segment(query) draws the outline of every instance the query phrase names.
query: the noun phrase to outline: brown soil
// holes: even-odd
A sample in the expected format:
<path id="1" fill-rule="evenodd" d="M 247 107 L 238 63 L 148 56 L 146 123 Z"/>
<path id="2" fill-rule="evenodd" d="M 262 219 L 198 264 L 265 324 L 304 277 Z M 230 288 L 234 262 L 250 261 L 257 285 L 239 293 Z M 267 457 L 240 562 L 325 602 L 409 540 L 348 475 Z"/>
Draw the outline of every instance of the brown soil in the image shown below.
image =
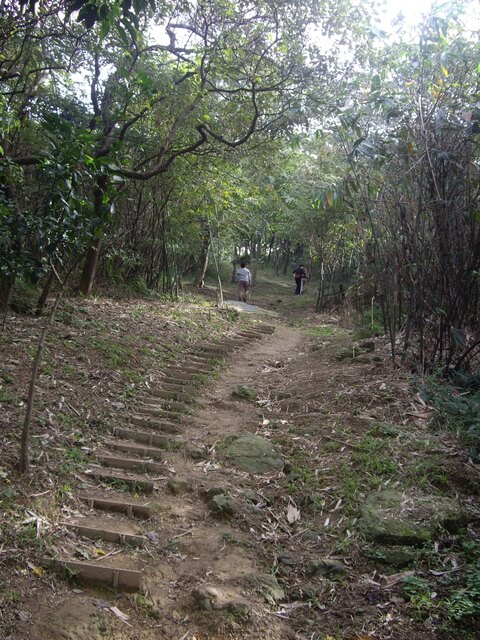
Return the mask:
<path id="1" fill-rule="evenodd" d="M 2 517 L 0 638 L 12 640 L 286 640 L 475 638 L 473 629 L 426 614 L 409 602 L 399 580 L 384 577 L 399 572 L 376 563 L 372 545 L 365 544 L 357 530 L 358 508 L 368 493 L 386 487 L 415 491 L 420 483 L 420 463 L 441 464 L 445 483 L 440 492 L 458 496 L 469 511 L 476 509 L 479 477 L 453 439 L 428 429 L 432 409 L 421 404 L 404 373 L 391 371 L 385 344 L 376 339 L 376 360 L 360 363 L 334 358 L 338 349 L 352 344 L 351 332 L 337 318 L 313 314 L 309 305 L 293 306 L 288 285 L 277 288 L 266 282 L 264 292 L 252 301 L 281 311 L 274 334 L 257 341 L 245 339 L 243 347 L 228 356 L 225 366 L 198 391 L 192 410 L 179 421 L 184 440 L 207 454 L 194 461 L 183 446 L 165 449 L 162 472 L 148 475 L 155 480 L 155 494 L 145 497 L 98 486 L 84 474 L 75 452 L 82 451 L 86 457 L 110 436 L 111 427 L 124 425 L 150 387 L 161 379 L 166 362 L 179 358 L 196 345 L 255 324 L 258 318 L 244 316 L 233 325 L 213 311 L 208 324 L 204 310 L 190 306 L 177 318 L 170 308 L 150 304 L 140 310 L 137 302 L 86 302 L 88 320 L 81 326 L 57 324 L 50 342 L 49 361 L 55 363 L 39 379 L 41 406 L 35 427 L 34 467 L 28 479 L 18 478 L 14 469 L 18 440 L 15 427 L 22 415 L 22 403 L 28 379 L 28 354 L 38 322 L 14 317 L 1 345 L 4 354 L 2 372 L 13 380 L 1 389 L 12 389 L 2 417 L 4 433 L 0 463 L 7 476 L 2 488 Z M 70 582 L 39 566 L 45 555 L 76 558 L 112 567 L 138 569 L 144 573 L 142 592 L 134 594 Z M 274 443 L 287 462 L 283 471 L 253 476 L 234 468 L 220 453 L 218 445 L 227 436 L 246 432 L 258 434 Z M 78 498 L 83 492 L 149 504 L 154 514 L 148 521 L 90 510 Z M 78 537 L 58 525 L 68 522 L 148 536 L 144 549 Z M 455 539 L 445 533 L 436 542 L 436 551 L 412 569 L 420 577 L 431 577 L 431 570 L 452 568 L 459 557 Z M 234 500 L 234 515 L 214 515 L 206 493 L 213 487 L 222 487 Z M 275 574 L 286 595 L 275 604 L 254 579 L 260 574 Z M 312 575 L 310 562 L 324 558 L 341 562 L 345 570 L 341 576 Z M 259 393 L 257 402 L 231 398 L 237 385 L 252 387 Z M 216 593 L 210 608 L 199 607 L 194 592 Z M 186 480 L 184 489 L 175 494 L 167 487 L 170 479 Z M 105 328 L 113 325 L 118 349 L 112 348 Z M 422 476 L 422 490 L 433 493 L 437 488 Z M 287 516 L 293 508 L 299 519 L 291 523 Z M 129 617 L 123 621 L 114 613 L 119 611 Z"/>

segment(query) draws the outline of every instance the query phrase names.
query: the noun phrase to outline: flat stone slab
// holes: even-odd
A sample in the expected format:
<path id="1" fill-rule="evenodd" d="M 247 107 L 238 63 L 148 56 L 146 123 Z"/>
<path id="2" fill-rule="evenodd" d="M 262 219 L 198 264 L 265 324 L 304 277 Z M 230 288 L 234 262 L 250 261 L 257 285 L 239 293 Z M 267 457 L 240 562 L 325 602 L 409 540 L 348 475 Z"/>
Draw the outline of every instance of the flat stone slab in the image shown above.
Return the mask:
<path id="1" fill-rule="evenodd" d="M 105 442 L 105 447 L 119 451 L 137 455 L 146 458 L 160 459 L 161 461 L 164 457 L 164 450 L 151 447 L 146 447 L 139 444 L 121 441 L 122 440 L 110 440 Z"/>
<path id="2" fill-rule="evenodd" d="M 167 420 L 161 420 L 149 419 L 148 415 L 163 417 L 161 416 L 168 417 L 177 416 L 177 414 L 159 409 L 155 407 L 150 407 L 146 405 L 142 408 L 146 411 L 146 415 L 142 416 L 143 415 L 132 416 L 130 418 L 132 425 L 147 428 L 157 429 L 166 433 L 177 433 L 181 432 L 181 428 Z"/>
<path id="3" fill-rule="evenodd" d="M 68 573 L 68 577 L 73 576 L 87 582 L 98 582 L 110 585 L 115 588 L 121 588 L 127 590 L 139 590 L 141 585 L 142 572 L 138 571 L 112 567 L 108 567 L 85 562 L 61 560 L 47 560 L 44 564 L 60 572 Z"/>
<path id="4" fill-rule="evenodd" d="M 128 476 L 123 474 L 111 473 L 98 469 L 90 469 L 85 472 L 88 477 L 117 487 L 124 486 L 130 490 L 140 493 L 153 493 L 154 489 L 154 482 L 143 477 Z"/>
<path id="5" fill-rule="evenodd" d="M 367 540 L 392 545 L 420 546 L 432 540 L 439 529 L 443 528 L 452 533 L 456 533 L 468 524 L 469 517 L 455 500 L 443 496 L 421 495 L 409 495 L 395 490 L 388 490 L 370 494 L 365 501 L 361 508 L 361 515 L 358 526 Z"/>
<path id="6" fill-rule="evenodd" d="M 242 313 L 256 314 L 260 314 L 267 315 L 272 317 L 276 317 L 279 315 L 277 313 L 269 310 L 264 309 L 256 305 L 246 303 L 239 301 L 229 300 L 224 302 L 227 307 L 233 308 Z"/>
<path id="7" fill-rule="evenodd" d="M 127 440 L 159 447 L 167 447 L 173 443 L 178 444 L 176 443 L 182 444 L 185 440 L 160 433 L 159 434 L 146 431 L 141 431 L 118 427 L 114 429 L 114 436 Z"/>
<path id="8" fill-rule="evenodd" d="M 160 473 L 164 470 L 164 466 L 159 463 L 141 459 L 133 458 L 127 458 L 115 456 L 101 455 L 97 455 L 97 459 L 100 464 L 106 467 L 110 467 L 128 470 L 134 470 L 149 473 Z"/>
<path id="9" fill-rule="evenodd" d="M 111 511 L 117 513 L 124 513 L 130 517 L 148 518 L 152 517 L 154 513 L 148 504 L 140 504 L 129 501 L 116 500 L 94 496 L 79 496 L 81 500 L 87 504 L 90 509 L 96 509 L 104 511 Z"/>
<path id="10" fill-rule="evenodd" d="M 246 433 L 241 435 L 228 437 L 218 446 L 218 450 L 227 460 L 240 469 L 252 474 L 263 474 L 283 469 L 284 465 L 284 460 L 271 442 L 260 436 Z"/>
<path id="11" fill-rule="evenodd" d="M 141 547 L 145 545 L 147 539 L 141 535 L 91 527 L 84 526 L 80 524 L 62 522 L 60 526 L 64 527 L 76 533 L 76 535 L 90 539 L 96 540 L 100 539 L 105 541 L 131 545 Z"/>

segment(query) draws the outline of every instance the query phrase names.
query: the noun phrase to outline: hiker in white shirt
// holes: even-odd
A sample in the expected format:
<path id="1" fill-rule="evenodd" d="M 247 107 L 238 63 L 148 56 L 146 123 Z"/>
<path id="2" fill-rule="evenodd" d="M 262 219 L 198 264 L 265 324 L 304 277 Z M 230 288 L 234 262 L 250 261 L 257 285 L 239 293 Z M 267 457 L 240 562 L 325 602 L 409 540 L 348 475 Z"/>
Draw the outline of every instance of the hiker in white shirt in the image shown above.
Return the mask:
<path id="1" fill-rule="evenodd" d="M 249 291 L 251 284 L 251 272 L 246 266 L 246 262 L 241 262 L 240 266 L 241 268 L 236 271 L 236 278 L 238 285 L 238 297 L 239 301 L 247 302 Z"/>

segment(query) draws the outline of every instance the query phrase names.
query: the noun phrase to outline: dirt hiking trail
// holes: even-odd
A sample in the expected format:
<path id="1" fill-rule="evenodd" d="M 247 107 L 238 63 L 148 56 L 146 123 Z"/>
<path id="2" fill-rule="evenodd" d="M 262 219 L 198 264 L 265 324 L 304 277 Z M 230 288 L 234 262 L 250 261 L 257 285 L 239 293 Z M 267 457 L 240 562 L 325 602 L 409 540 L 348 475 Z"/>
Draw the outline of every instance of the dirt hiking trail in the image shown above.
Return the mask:
<path id="1" fill-rule="evenodd" d="M 2 609 L 2 638 L 13 640 L 299 640 L 453 638 L 450 631 L 418 616 L 402 587 L 402 582 L 433 563 L 427 544 L 446 549 L 440 561 L 451 568 L 456 530 L 471 522 L 478 479 L 455 452 L 451 439 L 428 431 L 429 409 L 412 391 L 407 376 L 391 371 L 385 345 L 379 340 L 353 341 L 351 332 L 334 317 L 311 315 L 289 301 L 282 320 L 256 314 L 242 315 L 233 330 L 215 335 L 177 353 L 171 363 L 150 372 L 144 392 L 133 397 L 130 412 L 107 432 L 97 436 L 86 466 L 77 473 L 75 490 L 67 493 L 51 527 L 50 554 L 56 560 L 32 565 L 27 573 L 19 568 L 15 585 L 4 585 L 12 606 Z M 441 453 L 446 481 L 440 488 L 428 474 Z M 287 286 L 263 298 L 270 309 L 281 304 Z"/>

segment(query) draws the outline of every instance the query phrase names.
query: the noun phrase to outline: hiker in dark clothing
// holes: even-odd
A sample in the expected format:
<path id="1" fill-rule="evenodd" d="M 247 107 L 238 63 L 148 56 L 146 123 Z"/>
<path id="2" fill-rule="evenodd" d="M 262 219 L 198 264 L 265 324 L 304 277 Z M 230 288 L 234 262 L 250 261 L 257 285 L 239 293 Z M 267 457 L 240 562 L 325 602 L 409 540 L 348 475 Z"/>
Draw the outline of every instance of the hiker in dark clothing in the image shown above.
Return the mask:
<path id="1" fill-rule="evenodd" d="M 300 295 L 303 291 L 303 283 L 308 279 L 308 275 L 304 267 L 300 264 L 293 272 L 293 276 L 295 280 L 296 286 L 295 295 Z"/>

